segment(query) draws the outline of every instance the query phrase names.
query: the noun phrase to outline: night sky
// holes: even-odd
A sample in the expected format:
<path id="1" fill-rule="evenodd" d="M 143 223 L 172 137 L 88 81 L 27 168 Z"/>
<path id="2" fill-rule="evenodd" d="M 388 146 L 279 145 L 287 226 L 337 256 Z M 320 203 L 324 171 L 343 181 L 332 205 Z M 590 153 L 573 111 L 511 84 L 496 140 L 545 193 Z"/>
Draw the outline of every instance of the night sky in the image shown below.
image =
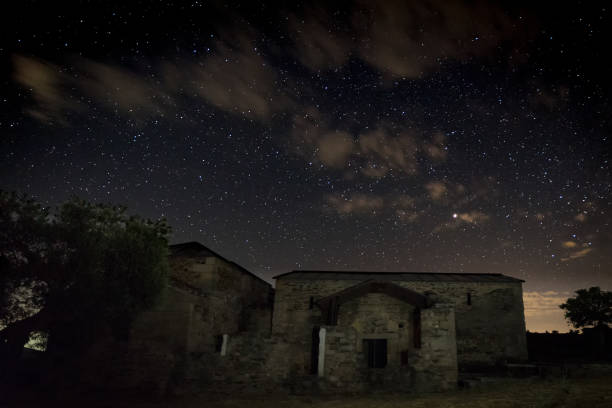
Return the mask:
<path id="1" fill-rule="evenodd" d="M 527 327 L 532 330 L 568 330 L 558 307 L 574 290 L 595 285 L 612 290 L 611 170 L 610 165 L 611 71 L 608 63 L 612 26 L 610 7 L 589 1 L 567 5 L 563 2 L 455 3 L 441 0 L 421 2 L 350 2 L 284 6 L 274 4 L 203 2 L 20 2 L 14 11 L 4 13 L 0 39 L 1 80 L 0 87 L 0 189 L 23 192 L 52 207 L 75 195 L 91 201 L 125 204 L 131 212 L 151 218 L 166 217 L 173 229 L 172 242 L 198 241 L 268 280 L 274 275 L 296 269 L 503 273 L 524 280 Z"/>

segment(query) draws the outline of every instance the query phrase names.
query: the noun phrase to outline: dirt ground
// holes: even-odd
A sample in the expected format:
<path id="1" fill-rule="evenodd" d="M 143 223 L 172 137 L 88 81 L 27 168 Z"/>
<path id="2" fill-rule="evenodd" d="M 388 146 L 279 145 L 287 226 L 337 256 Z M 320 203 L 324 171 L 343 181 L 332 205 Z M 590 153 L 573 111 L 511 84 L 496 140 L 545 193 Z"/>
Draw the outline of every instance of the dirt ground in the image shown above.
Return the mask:
<path id="1" fill-rule="evenodd" d="M 435 394 L 391 394 L 375 393 L 366 395 L 322 396 L 287 395 L 261 396 L 194 395 L 159 399 L 152 397 L 122 397 L 105 394 L 93 396 L 68 397 L 59 395 L 54 397 L 26 393 L 11 401 L 0 402 L 0 408 L 9 407 L 39 407 L 154 408 L 164 407 L 173 408 L 236 408 L 240 407 L 255 408 L 315 407 L 328 408 L 438 408 L 463 407 L 468 408 L 493 407 L 497 408 L 516 407 L 584 407 L 588 408 L 605 407 L 612 407 L 612 376 L 586 379 L 563 379 L 547 380 L 537 379 L 503 380 L 487 383 L 471 389 L 461 389 L 452 392 Z"/>

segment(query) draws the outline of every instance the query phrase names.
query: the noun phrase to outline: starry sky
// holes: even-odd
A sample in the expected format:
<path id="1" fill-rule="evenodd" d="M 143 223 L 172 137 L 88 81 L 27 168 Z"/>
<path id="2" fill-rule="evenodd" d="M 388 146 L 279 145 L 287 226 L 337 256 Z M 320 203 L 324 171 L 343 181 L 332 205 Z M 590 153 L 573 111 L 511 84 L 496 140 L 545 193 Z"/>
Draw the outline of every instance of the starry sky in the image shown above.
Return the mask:
<path id="1" fill-rule="evenodd" d="M 524 280 L 527 327 L 531 330 L 568 330 L 558 306 L 577 289 L 592 286 L 612 290 L 610 130 L 612 83 L 607 59 L 612 22 L 608 5 L 595 2 L 535 2 L 363 1 L 285 5 L 253 2 L 232 3 L 195 1 L 162 1 L 20 2 L 0 27 L 0 189 L 23 192 L 52 207 L 75 195 L 91 201 L 125 204 L 131 212 L 151 218 L 165 217 L 173 228 L 172 243 L 196 240 L 267 279 L 291 269 L 504 273 Z"/>

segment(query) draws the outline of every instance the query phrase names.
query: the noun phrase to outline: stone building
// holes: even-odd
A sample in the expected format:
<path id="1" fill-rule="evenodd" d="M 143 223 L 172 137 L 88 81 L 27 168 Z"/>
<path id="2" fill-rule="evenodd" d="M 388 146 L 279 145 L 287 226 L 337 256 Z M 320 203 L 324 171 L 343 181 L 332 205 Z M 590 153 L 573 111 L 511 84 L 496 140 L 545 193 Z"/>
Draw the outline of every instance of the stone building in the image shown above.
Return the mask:
<path id="1" fill-rule="evenodd" d="M 277 276 L 272 332 L 283 336 L 293 345 L 290 364 L 324 378 L 327 384 L 343 389 L 362 390 L 374 386 L 398 389 L 441 390 L 455 388 L 459 370 L 473 370 L 526 359 L 527 355 L 521 280 L 498 274 L 337 272 L 313 271 L 294 271 Z"/>
<path id="2" fill-rule="evenodd" d="M 87 357 L 80 359 L 81 366 L 71 371 L 83 373 L 79 380 L 85 383 L 113 389 L 153 389 L 163 391 L 180 386 L 197 388 L 211 383 L 210 379 L 214 378 L 218 363 L 226 352 L 229 336 L 235 337 L 245 333 L 269 332 L 272 314 L 273 290 L 271 285 L 239 265 L 225 258 L 197 242 L 190 242 L 170 246 L 170 275 L 168 285 L 156 307 L 144 313 L 134 322 L 128 341 L 117 341 L 108 336 L 102 336 L 89 352 Z"/>
<path id="3" fill-rule="evenodd" d="M 498 274 L 339 272 L 329 271 L 294 271 L 275 276 L 275 288 L 250 272 L 198 243 L 171 245 L 171 280 L 163 302 L 142 316 L 134 326 L 129 342 L 97 345 L 94 355 L 99 359 L 112 362 L 110 370 L 96 370 L 96 382 L 104 373 L 108 382 L 127 387 L 155 387 L 162 390 L 181 388 L 223 391 L 262 391 L 283 389 L 297 391 L 359 391 L 377 389 L 408 391 L 447 390 L 457 386 L 458 371 L 524 360 L 527 356 L 521 280 Z"/>

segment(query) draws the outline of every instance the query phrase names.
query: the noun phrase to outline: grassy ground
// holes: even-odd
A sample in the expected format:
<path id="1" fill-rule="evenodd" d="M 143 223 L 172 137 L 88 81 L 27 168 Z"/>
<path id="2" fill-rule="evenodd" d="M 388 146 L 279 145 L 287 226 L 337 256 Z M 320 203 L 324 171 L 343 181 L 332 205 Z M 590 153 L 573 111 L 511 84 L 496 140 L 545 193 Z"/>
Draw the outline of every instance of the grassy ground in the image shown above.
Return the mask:
<path id="1" fill-rule="evenodd" d="M 120 398 L 113 396 L 81 397 L 77 399 L 61 397 L 51 399 L 47 397 L 43 401 L 31 395 L 22 397 L 6 405 L 0 403 L 0 407 L 8 406 L 33 407 L 70 407 L 75 406 L 103 408 L 157 408 L 161 407 L 178 408 L 194 408 L 198 407 L 215 408 L 283 408 L 287 407 L 356 408 L 457 408 L 461 407 L 470 408 L 492 407 L 497 408 L 522 407 L 584 407 L 588 408 L 605 407 L 612 407 L 612 377 L 587 379 L 547 380 L 507 380 L 486 384 L 476 388 L 437 394 L 388 394 L 376 393 L 368 395 L 350 396 L 238 396 L 202 395 L 159 400 L 135 398 Z"/>

